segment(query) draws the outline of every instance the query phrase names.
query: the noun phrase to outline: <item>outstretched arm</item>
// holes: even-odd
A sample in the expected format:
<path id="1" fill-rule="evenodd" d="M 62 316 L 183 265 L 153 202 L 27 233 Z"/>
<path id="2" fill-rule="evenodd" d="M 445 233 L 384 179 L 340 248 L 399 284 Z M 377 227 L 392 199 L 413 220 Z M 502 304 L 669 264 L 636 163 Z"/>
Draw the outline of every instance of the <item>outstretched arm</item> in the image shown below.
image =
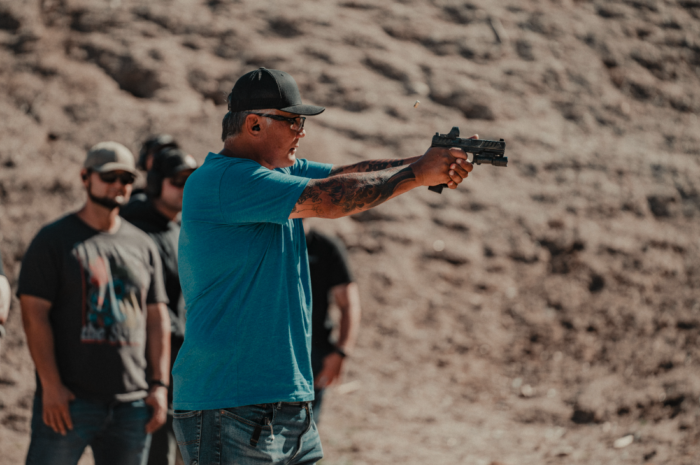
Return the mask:
<path id="1" fill-rule="evenodd" d="M 306 218 L 311 217 L 336 218 L 361 212 L 377 206 L 394 197 L 420 186 L 430 186 L 445 183 L 451 188 L 456 188 L 472 169 L 472 165 L 467 161 L 465 153 L 460 149 L 431 148 L 421 157 L 417 158 L 409 165 L 400 165 L 376 171 L 339 174 L 323 179 L 312 179 L 307 185 L 290 214 L 289 218 Z"/>
<path id="2" fill-rule="evenodd" d="M 419 156 L 403 159 L 382 159 L 365 161 L 349 165 L 335 166 L 331 169 L 329 176 L 335 176 L 341 174 L 370 172 L 379 171 L 394 167 L 409 165 L 419 159 Z"/>
<path id="3" fill-rule="evenodd" d="M 421 157 L 418 156 L 404 159 L 384 159 L 370 160 L 348 165 L 334 166 L 331 170 L 329 176 L 335 176 L 341 174 L 370 172 L 383 170 L 394 167 L 409 165 L 419 160 Z M 476 134 L 470 137 L 470 139 L 477 139 L 480 137 Z"/>
<path id="4" fill-rule="evenodd" d="M 360 212 L 374 207 L 393 197 L 421 185 L 417 182 L 413 169 L 409 166 L 403 167 L 399 166 L 377 172 L 367 173 L 353 173 L 335 176 L 323 179 L 312 179 L 302 193 L 291 213 L 290 218 L 320 217 L 325 218 L 336 218 Z"/>

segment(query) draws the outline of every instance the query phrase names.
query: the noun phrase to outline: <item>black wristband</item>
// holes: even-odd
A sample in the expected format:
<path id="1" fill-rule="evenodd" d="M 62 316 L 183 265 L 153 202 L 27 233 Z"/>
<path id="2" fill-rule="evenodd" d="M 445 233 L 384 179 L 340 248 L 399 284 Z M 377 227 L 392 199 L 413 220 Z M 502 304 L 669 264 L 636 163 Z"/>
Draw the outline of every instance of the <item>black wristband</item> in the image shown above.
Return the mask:
<path id="1" fill-rule="evenodd" d="M 153 379 L 149 381 L 149 387 L 159 386 L 167 388 L 169 387 L 166 383 L 161 380 L 157 379 Z"/>
<path id="2" fill-rule="evenodd" d="M 338 353 L 342 358 L 346 358 L 348 355 L 344 350 L 339 347 L 336 346 L 334 349 L 334 352 Z"/>

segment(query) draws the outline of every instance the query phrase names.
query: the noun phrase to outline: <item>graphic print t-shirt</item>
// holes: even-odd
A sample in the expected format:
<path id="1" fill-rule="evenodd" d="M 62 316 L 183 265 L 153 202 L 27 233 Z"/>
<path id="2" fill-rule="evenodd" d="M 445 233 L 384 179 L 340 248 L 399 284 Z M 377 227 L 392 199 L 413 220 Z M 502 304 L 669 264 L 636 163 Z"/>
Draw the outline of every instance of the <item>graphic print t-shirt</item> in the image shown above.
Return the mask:
<path id="1" fill-rule="evenodd" d="M 147 199 L 139 199 L 132 201 L 120 210 L 120 215 L 132 224 L 148 234 L 156 245 L 161 259 L 163 275 L 166 292 L 169 302 L 168 309 L 171 322 L 171 335 L 174 340 L 179 340 L 178 348 L 184 336 L 185 318 L 185 303 L 182 296 L 178 270 L 178 259 L 177 252 L 180 227 L 175 221 L 171 221 L 156 209 L 151 201 Z M 177 354 L 171 344 L 171 355 Z"/>
<path id="2" fill-rule="evenodd" d="M 43 228 L 32 242 L 23 259 L 17 294 L 31 295 L 53 302 L 49 315 L 53 331 L 56 360 L 62 381 L 77 397 L 88 399 L 129 401 L 145 397 L 148 387 L 146 376 L 146 304 L 167 302 L 162 277 L 161 264 L 155 244 L 147 235 L 123 219 L 117 232 L 111 233 L 97 231 L 87 225 L 75 215 L 71 214 Z"/>

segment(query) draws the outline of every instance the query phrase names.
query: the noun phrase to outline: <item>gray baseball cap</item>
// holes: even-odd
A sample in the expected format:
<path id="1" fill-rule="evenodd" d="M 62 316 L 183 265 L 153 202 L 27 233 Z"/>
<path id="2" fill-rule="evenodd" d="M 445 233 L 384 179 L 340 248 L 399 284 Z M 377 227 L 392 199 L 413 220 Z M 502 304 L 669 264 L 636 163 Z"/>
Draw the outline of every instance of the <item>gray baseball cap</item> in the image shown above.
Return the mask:
<path id="1" fill-rule="evenodd" d="M 135 175 L 137 173 L 133 154 L 128 148 L 123 145 L 116 142 L 109 141 L 107 142 L 101 142 L 93 146 L 88 152 L 83 167 L 100 173 L 119 170 L 123 170 L 131 173 Z"/>

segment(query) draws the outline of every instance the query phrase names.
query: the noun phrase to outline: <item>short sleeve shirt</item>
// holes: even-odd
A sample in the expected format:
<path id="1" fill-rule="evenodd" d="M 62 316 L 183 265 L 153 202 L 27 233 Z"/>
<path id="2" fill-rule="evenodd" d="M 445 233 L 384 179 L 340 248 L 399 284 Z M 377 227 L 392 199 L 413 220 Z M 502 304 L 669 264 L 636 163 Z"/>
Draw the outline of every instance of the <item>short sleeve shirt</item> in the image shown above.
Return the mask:
<path id="1" fill-rule="evenodd" d="M 288 216 L 311 178 L 326 178 L 332 166 L 298 159 L 292 167 L 270 170 L 251 160 L 209 153 L 203 165 L 191 175 L 185 187 L 179 248 L 179 273 L 188 314 L 184 342 L 173 369 L 174 408 L 188 410 L 211 409 L 280 401 L 307 401 L 313 399 L 313 379 L 310 361 L 311 331 L 311 293 L 306 245 L 301 220 L 291 220 Z"/>
<path id="2" fill-rule="evenodd" d="M 52 303 L 49 316 L 53 332 L 55 354 L 61 380 L 77 397 L 86 399 L 130 401 L 146 397 L 148 386 L 146 375 L 146 305 L 153 303 L 167 302 L 162 278 L 161 265 L 155 244 L 146 234 L 123 219 L 117 232 L 110 233 L 97 231 L 86 224 L 75 214 L 71 214 L 43 228 L 32 241 L 22 261 L 17 294 L 39 297 Z"/>

